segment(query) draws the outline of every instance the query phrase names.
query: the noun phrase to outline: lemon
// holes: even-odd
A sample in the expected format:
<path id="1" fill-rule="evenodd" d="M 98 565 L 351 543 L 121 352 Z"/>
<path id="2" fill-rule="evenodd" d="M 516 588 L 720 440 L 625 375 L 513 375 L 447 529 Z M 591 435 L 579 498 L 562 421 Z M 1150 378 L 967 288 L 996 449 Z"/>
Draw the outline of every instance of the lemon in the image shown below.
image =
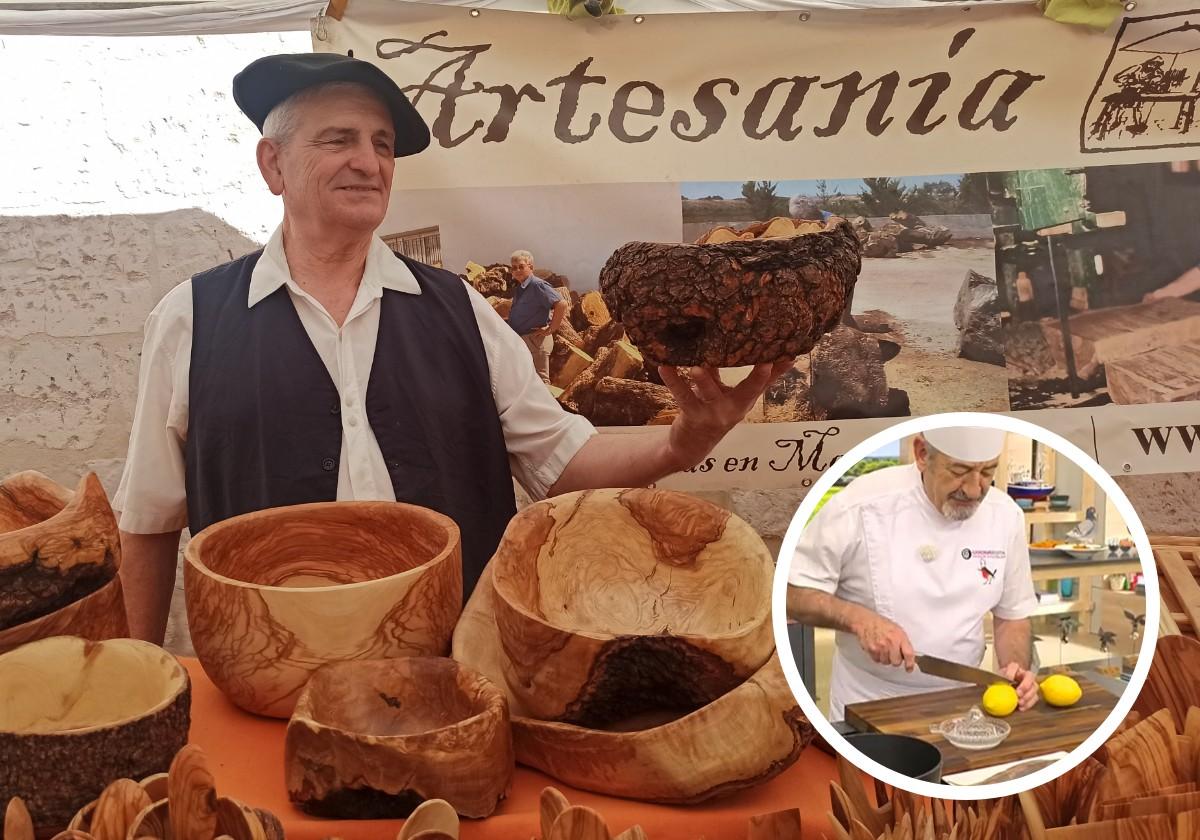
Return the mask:
<path id="1" fill-rule="evenodd" d="M 1052 706 L 1065 707 L 1075 704 L 1081 697 L 1082 691 L 1077 682 L 1068 676 L 1057 674 L 1047 677 L 1041 684 L 1041 691 L 1044 701 Z"/>
<path id="2" fill-rule="evenodd" d="M 981 705 L 984 712 L 995 717 L 1005 717 L 1011 714 L 1016 708 L 1018 704 L 1018 696 L 1016 690 L 1010 685 L 1003 682 L 989 686 L 984 692 Z"/>

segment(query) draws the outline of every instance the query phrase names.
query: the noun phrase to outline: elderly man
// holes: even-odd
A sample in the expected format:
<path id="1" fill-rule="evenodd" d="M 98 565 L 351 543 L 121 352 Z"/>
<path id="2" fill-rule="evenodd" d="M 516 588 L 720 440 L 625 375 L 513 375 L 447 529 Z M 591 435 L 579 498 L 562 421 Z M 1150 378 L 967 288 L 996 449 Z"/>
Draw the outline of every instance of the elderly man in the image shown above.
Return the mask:
<path id="1" fill-rule="evenodd" d="M 526 250 L 518 250 L 511 255 L 510 264 L 513 280 L 518 284 L 507 319 L 510 327 L 521 336 L 533 359 L 535 369 L 545 384 L 550 382 L 549 367 L 550 356 L 553 349 L 553 335 L 558 329 L 569 307 L 568 302 L 550 284 L 534 275 L 534 262 L 532 254 Z"/>
<path id="2" fill-rule="evenodd" d="M 1011 498 L 991 486 L 1006 436 L 1002 430 L 962 427 L 928 431 L 913 442 L 914 464 L 885 468 L 856 478 L 846 489 L 832 498 L 805 528 L 792 561 L 787 596 L 787 615 L 802 623 L 831 628 L 837 631 L 830 695 L 830 720 L 842 720 L 845 704 L 941 689 L 958 685 L 914 670 L 917 653 L 978 667 L 984 655 L 983 618 L 990 611 L 994 620 L 995 659 L 1005 677 L 1016 682 L 1020 710 L 1028 709 L 1037 701 L 1037 685 L 1031 670 L 1031 614 L 1036 606 L 1023 513 Z"/>
<path id="3" fill-rule="evenodd" d="M 470 592 L 514 512 L 513 475 L 537 498 L 589 487 L 640 486 L 700 462 L 791 360 L 759 366 L 737 387 L 725 387 L 711 370 L 662 368 L 660 374 L 679 402 L 680 414 L 668 429 L 637 436 L 597 436 L 588 421 L 563 411 L 538 379 L 521 340 L 481 297 L 455 275 L 393 254 L 375 234 L 387 211 L 396 158 L 418 153 L 429 144 L 428 128 L 394 82 L 370 63 L 329 53 L 270 56 L 248 65 L 233 81 L 234 100 L 263 133 L 255 153 L 267 188 L 283 198 L 283 221 L 263 249 L 190 278 L 165 295 L 148 319 L 127 467 L 113 505 L 121 512 L 124 585 L 132 635 L 161 643 L 169 610 L 180 530 L 185 524 L 193 533 L 231 516 L 275 506 L 348 499 L 397 500 L 430 507 L 453 517 L 462 530 L 465 589 Z"/>

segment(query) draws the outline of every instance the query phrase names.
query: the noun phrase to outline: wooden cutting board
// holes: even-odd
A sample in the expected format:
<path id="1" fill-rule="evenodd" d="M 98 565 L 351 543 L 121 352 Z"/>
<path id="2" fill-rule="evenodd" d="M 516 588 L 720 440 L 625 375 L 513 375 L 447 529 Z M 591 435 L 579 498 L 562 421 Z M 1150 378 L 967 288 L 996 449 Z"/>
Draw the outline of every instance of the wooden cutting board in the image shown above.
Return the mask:
<path id="1" fill-rule="evenodd" d="M 1031 710 L 1014 713 L 1004 720 L 1013 728 L 1007 739 L 997 747 L 989 750 L 966 750 L 956 747 L 930 731 L 930 727 L 950 718 L 965 715 L 972 706 L 979 705 L 984 690 L 979 687 L 967 687 L 847 705 L 845 709 L 845 722 L 859 731 L 913 735 L 934 744 L 943 754 L 943 775 L 991 766 L 1059 751 L 1071 751 L 1095 731 L 1114 708 L 1118 698 L 1079 674 L 1068 672 L 1079 684 L 1083 692 L 1081 699 L 1071 708 L 1055 708 L 1040 700 Z"/>

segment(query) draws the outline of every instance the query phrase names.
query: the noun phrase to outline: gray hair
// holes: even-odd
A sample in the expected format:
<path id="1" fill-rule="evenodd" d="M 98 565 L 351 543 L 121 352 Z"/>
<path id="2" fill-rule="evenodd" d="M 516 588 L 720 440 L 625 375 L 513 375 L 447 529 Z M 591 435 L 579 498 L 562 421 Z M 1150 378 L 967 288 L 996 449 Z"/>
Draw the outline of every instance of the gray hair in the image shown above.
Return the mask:
<path id="1" fill-rule="evenodd" d="M 519 260 L 527 263 L 530 265 L 534 265 L 534 259 L 532 254 L 527 250 L 515 250 L 510 256 L 510 262 L 513 260 Z"/>
<path id="2" fill-rule="evenodd" d="M 376 94 L 368 87 L 356 82 L 335 81 L 322 83 L 299 91 L 276 105 L 268 114 L 263 125 L 263 137 L 273 140 L 282 147 L 292 140 L 299 117 L 299 111 L 304 105 L 326 93 L 355 90 Z"/>

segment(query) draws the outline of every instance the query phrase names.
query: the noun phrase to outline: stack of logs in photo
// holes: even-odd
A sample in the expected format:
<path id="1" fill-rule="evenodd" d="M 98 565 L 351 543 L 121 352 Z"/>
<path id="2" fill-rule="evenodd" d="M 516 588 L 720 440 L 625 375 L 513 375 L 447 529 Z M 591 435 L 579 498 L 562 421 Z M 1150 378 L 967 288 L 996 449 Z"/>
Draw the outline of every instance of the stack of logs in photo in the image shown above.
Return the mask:
<path id="1" fill-rule="evenodd" d="M 554 337 L 554 348 L 550 361 L 551 392 L 568 411 L 584 416 L 597 426 L 632 426 L 669 424 L 678 412 L 674 397 L 658 378 L 653 365 L 646 365 L 640 352 L 628 338 L 622 326 L 612 318 L 599 291 L 589 291 L 582 294 L 570 289 L 568 278 L 539 268 L 534 274 L 559 290 L 560 295 L 571 304 L 568 317 L 564 319 Z M 492 305 L 501 316 L 507 318 L 516 288 L 508 265 L 492 264 L 467 279 Z"/>

